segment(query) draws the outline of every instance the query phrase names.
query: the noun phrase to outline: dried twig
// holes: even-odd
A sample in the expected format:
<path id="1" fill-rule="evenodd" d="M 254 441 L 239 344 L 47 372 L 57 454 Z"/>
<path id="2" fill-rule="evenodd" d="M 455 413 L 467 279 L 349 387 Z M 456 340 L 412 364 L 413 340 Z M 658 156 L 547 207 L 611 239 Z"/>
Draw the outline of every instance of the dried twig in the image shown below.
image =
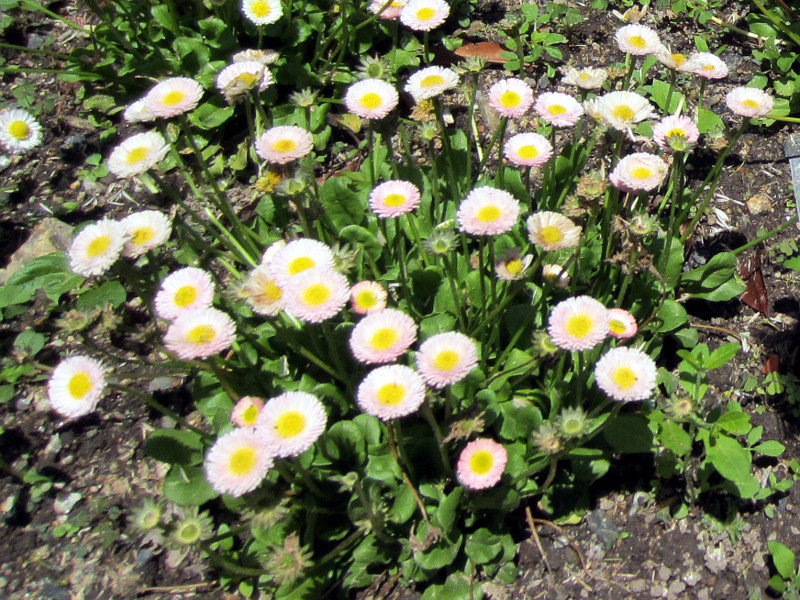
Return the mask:
<path id="1" fill-rule="evenodd" d="M 525 511 L 526 517 L 535 543 L 539 551 L 545 566 L 548 572 L 552 571 L 545 552 L 542 546 L 530 508 L 526 506 Z"/>
<path id="2" fill-rule="evenodd" d="M 140 597 L 151 594 L 156 593 L 181 594 L 193 592 L 197 591 L 201 588 L 208 587 L 212 587 L 216 584 L 209 582 L 204 583 L 190 584 L 175 586 L 165 586 L 144 588 L 138 592 L 137 596 Z"/>

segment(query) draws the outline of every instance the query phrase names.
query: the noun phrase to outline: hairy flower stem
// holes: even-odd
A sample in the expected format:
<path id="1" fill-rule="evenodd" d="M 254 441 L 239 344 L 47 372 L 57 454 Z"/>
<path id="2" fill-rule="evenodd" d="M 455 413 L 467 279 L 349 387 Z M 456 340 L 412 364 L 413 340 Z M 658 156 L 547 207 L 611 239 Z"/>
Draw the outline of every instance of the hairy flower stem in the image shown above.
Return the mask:
<path id="1" fill-rule="evenodd" d="M 462 296 L 458 293 L 456 285 L 457 275 L 454 265 L 447 255 L 441 255 L 448 275 L 448 280 L 459 326 L 463 332 L 467 332 L 467 320 Z"/>
<path id="2" fill-rule="evenodd" d="M 378 538 L 385 542 L 392 541 L 390 537 L 384 532 L 383 521 L 381 517 L 375 510 L 370 499 L 365 490 L 362 483 L 360 474 L 353 484 L 353 488 L 360 502 L 370 524 L 372 530 Z"/>
<path id="3" fill-rule="evenodd" d="M 409 213 L 406 213 L 405 219 L 409 229 L 411 231 L 412 237 L 417 248 L 424 267 L 428 267 L 430 264 L 430 259 L 423 244 L 416 224 L 416 216 Z"/>
<path id="4" fill-rule="evenodd" d="M 423 502 L 419 494 L 410 479 L 404 468 L 398 452 L 393 429 L 395 423 L 391 422 L 387 424 L 388 440 L 391 452 L 395 460 L 402 475 L 404 482 L 411 492 L 415 500 L 426 523 L 430 525 L 429 518 Z"/>
<path id="5" fill-rule="evenodd" d="M 481 173 L 482 173 L 488 158 L 491 154 L 493 148 L 497 141 L 503 134 L 507 126 L 508 121 L 508 117 L 502 117 L 500 124 L 494 132 L 487 148 L 485 149 L 483 158 L 480 162 L 477 172 L 479 177 Z"/>
<path id="6" fill-rule="evenodd" d="M 444 446 L 443 437 L 439 425 L 427 400 L 422 405 L 420 410 L 421 414 L 430 427 L 437 442 L 437 447 L 438 447 L 443 468 L 448 477 L 452 477 L 453 473 L 447 453 Z"/>
<path id="7" fill-rule="evenodd" d="M 450 139 L 447 133 L 447 128 L 444 121 L 440 98 L 435 96 L 432 100 L 435 112 L 440 129 L 442 145 L 444 152 L 448 174 L 448 182 L 451 191 L 451 195 L 455 198 L 460 197 L 462 193 L 459 184 L 460 179 L 455 176 L 454 169 L 456 162 L 453 155 Z"/>

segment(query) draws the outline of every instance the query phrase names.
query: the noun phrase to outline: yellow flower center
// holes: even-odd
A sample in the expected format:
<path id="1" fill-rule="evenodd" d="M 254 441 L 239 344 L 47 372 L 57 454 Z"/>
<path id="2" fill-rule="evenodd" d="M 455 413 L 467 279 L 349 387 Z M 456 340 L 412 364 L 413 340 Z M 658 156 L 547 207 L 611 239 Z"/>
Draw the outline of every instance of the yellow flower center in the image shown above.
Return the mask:
<path id="1" fill-rule="evenodd" d="M 609 324 L 609 330 L 613 333 L 618 334 L 622 334 L 626 331 L 626 327 L 624 323 L 617 319 L 612 319 Z"/>
<path id="2" fill-rule="evenodd" d="M 288 268 L 288 273 L 293 276 L 312 267 L 317 266 L 315 262 L 311 257 L 305 256 L 301 256 L 294 259 L 289 263 Z"/>
<path id="3" fill-rule="evenodd" d="M 629 43 L 633 46 L 639 48 L 644 48 L 647 44 L 646 40 L 643 37 L 636 35 L 629 37 Z"/>
<path id="4" fill-rule="evenodd" d="M 277 285 L 273 279 L 267 280 L 262 289 L 262 294 L 268 301 L 272 302 L 276 302 L 282 298 L 283 292 L 281 288 Z"/>
<path id="5" fill-rule="evenodd" d="M 302 298 L 305 303 L 310 306 L 320 306 L 329 300 L 332 296 L 331 291 L 328 287 L 320 283 L 309 285 L 309 287 L 303 292 Z"/>
<path id="6" fill-rule="evenodd" d="M 98 236 L 90 242 L 87 248 L 87 256 L 91 258 L 95 257 L 105 252 L 110 247 L 111 239 L 109 236 Z"/>
<path id="7" fill-rule="evenodd" d="M 653 175 L 653 171 L 648 167 L 642 166 L 634 168 L 631 174 L 634 178 L 641 179 L 648 179 Z"/>
<path id="8" fill-rule="evenodd" d="M 436 12 L 433 8 L 427 7 L 423 7 L 417 11 L 416 15 L 419 20 L 424 21 L 431 19 L 435 16 Z"/>
<path id="9" fill-rule="evenodd" d="M 306 427 L 306 418 L 304 414 L 298 411 L 287 411 L 278 417 L 275 424 L 275 429 L 278 435 L 284 438 L 291 438 L 296 436 L 304 431 Z"/>
<path id="10" fill-rule="evenodd" d="M 518 106 L 521 100 L 520 95 L 516 92 L 511 90 L 507 90 L 500 96 L 500 103 L 504 106 L 508 108 L 512 108 Z"/>
<path id="11" fill-rule="evenodd" d="M 289 152 L 293 150 L 297 147 L 297 143 L 291 139 L 282 139 L 275 142 L 272 147 L 275 151 L 283 153 Z"/>
<path id="12" fill-rule="evenodd" d="M 176 105 L 180 103 L 184 100 L 186 95 L 183 91 L 179 90 L 172 90 L 163 96 L 162 103 L 167 106 L 172 106 Z"/>
<path id="13" fill-rule="evenodd" d="M 752 99 L 746 99 L 742 101 L 742 104 L 748 107 L 753 108 L 759 108 L 759 103 L 756 101 Z"/>
<path id="14" fill-rule="evenodd" d="M 363 95 L 360 99 L 360 103 L 365 109 L 372 110 L 378 107 L 382 104 L 382 99 L 380 95 L 374 92 L 370 92 Z"/>
<path id="15" fill-rule="evenodd" d="M 197 345 L 206 344 L 214 340 L 217 334 L 215 329 L 209 325 L 203 324 L 194 327 L 187 335 L 187 340 L 192 343 Z"/>
<path id="16" fill-rule="evenodd" d="M 579 74 L 579 79 L 584 82 L 586 82 L 589 78 L 589 73 L 585 72 L 583 72 Z"/>
<path id="17" fill-rule="evenodd" d="M 551 115 L 558 115 L 567 112 L 567 109 L 562 105 L 556 104 L 552 104 L 547 107 Z"/>
<path id="18" fill-rule="evenodd" d="M 146 159 L 149 151 L 149 147 L 143 146 L 132 149 L 127 155 L 126 159 L 128 164 L 136 164 Z"/>
<path id="19" fill-rule="evenodd" d="M 476 217 L 479 221 L 484 222 L 492 222 L 498 219 L 502 214 L 502 210 L 498 207 L 494 205 L 490 205 L 482 207 L 477 213 Z"/>
<path id="20" fill-rule="evenodd" d="M 406 395 L 406 391 L 403 385 L 395 383 L 388 383 L 379 388 L 376 395 L 378 402 L 384 405 L 388 405 L 393 406 L 401 403 Z"/>
<path id="21" fill-rule="evenodd" d="M 376 305 L 377 301 L 377 297 L 374 292 L 369 290 L 365 290 L 358 294 L 355 299 L 357 306 L 362 309 L 367 309 L 371 308 Z"/>
<path id="22" fill-rule="evenodd" d="M 152 240 L 155 235 L 155 231 L 150 227 L 145 226 L 134 230 L 132 233 L 131 242 L 136 245 L 140 245 Z"/>
<path id="23" fill-rule="evenodd" d="M 517 152 L 519 157 L 526 160 L 532 159 L 536 158 L 539 154 L 538 149 L 533 145 L 526 145 L 519 148 Z"/>
<path id="24" fill-rule="evenodd" d="M 511 260 L 506 263 L 506 269 L 510 274 L 515 275 L 521 272 L 523 266 L 523 262 L 518 259 L 514 259 L 516 260 Z"/>
<path id="25" fill-rule="evenodd" d="M 548 244 L 554 244 L 559 242 L 563 240 L 564 236 L 560 229 L 556 226 L 550 225 L 542 228 L 539 234 L 543 241 Z"/>
<path id="26" fill-rule="evenodd" d="M 587 336 L 593 329 L 593 322 L 591 318 L 584 314 L 571 316 L 567 321 L 566 326 L 567 333 L 571 336 L 575 338 L 581 339 Z"/>
<path id="27" fill-rule="evenodd" d="M 680 136 L 686 138 L 688 137 L 687 133 L 681 128 L 676 127 L 671 129 L 670 129 L 665 137 L 667 138 Z"/>
<path id="28" fill-rule="evenodd" d="M 479 450 L 472 455 L 469 462 L 470 468 L 475 474 L 484 475 L 490 471 L 494 463 L 494 458 L 491 452 L 487 450 Z"/>
<path id="29" fill-rule="evenodd" d="M 251 10 L 254 15 L 259 18 L 263 18 L 268 16 L 271 12 L 271 8 L 268 2 L 261 0 L 257 0 L 251 4 Z"/>
<path id="30" fill-rule="evenodd" d="M 637 379 L 636 375 L 633 370 L 626 366 L 616 368 L 612 374 L 612 379 L 617 386 L 623 390 L 627 390 L 636 383 Z"/>
<path id="31" fill-rule="evenodd" d="M 687 58 L 684 54 L 678 53 L 673 53 L 671 56 L 672 59 L 675 63 L 677 67 L 687 60 Z"/>
<path id="32" fill-rule="evenodd" d="M 174 296 L 174 304 L 179 307 L 184 308 L 192 304 L 196 299 L 198 295 L 198 289 L 192 285 L 184 285 L 177 290 Z"/>
<path id="33" fill-rule="evenodd" d="M 244 410 L 241 415 L 242 421 L 247 425 L 253 425 L 258 417 L 259 411 L 258 407 L 254 405 L 250 405 Z"/>
<path id="34" fill-rule="evenodd" d="M 620 105 L 615 107 L 613 111 L 614 116 L 620 119 L 627 121 L 632 121 L 635 116 L 635 112 L 629 106 L 625 105 Z"/>
<path id="35" fill-rule="evenodd" d="M 89 375 L 84 372 L 80 372 L 73 375 L 70 379 L 68 385 L 68 389 L 71 396 L 76 399 L 82 399 L 92 388 L 92 381 Z"/>
<path id="36" fill-rule="evenodd" d="M 442 76 L 438 75 L 428 75 L 419 83 L 423 87 L 428 87 L 439 86 L 444 84 L 444 80 Z"/>
<path id="37" fill-rule="evenodd" d="M 27 139 L 30 135 L 30 129 L 27 123 L 23 121 L 19 120 L 11 123 L 8 128 L 9 133 L 16 139 L 21 141 Z"/>
<path id="38" fill-rule="evenodd" d="M 450 371 L 459 363 L 460 355 L 456 352 L 452 350 L 445 350 L 438 353 L 434 359 L 433 364 L 436 369 L 442 371 Z"/>
<path id="39" fill-rule="evenodd" d="M 712 71 L 715 70 L 715 66 L 712 64 L 705 64 L 704 66 L 703 64 L 702 70 L 708 71 Z"/>
<path id="40" fill-rule="evenodd" d="M 242 476 L 250 473 L 256 464 L 256 450 L 250 447 L 244 447 L 236 450 L 230 455 L 229 464 L 229 468 L 231 473 L 238 476 Z"/>
<path id="41" fill-rule="evenodd" d="M 406 202 L 406 198 L 404 195 L 396 193 L 391 193 L 386 196 L 383 201 L 384 205 L 388 207 L 393 207 L 402 206 Z"/>
<path id="42" fill-rule="evenodd" d="M 397 331 L 392 328 L 386 327 L 376 331 L 371 337 L 370 342 L 371 347 L 377 350 L 386 350 L 392 347 L 397 341 L 399 337 Z"/>
<path id="43" fill-rule="evenodd" d="M 239 74 L 234 79 L 243 83 L 249 87 L 253 85 L 256 80 L 256 75 L 252 73 L 248 72 L 244 72 Z"/>

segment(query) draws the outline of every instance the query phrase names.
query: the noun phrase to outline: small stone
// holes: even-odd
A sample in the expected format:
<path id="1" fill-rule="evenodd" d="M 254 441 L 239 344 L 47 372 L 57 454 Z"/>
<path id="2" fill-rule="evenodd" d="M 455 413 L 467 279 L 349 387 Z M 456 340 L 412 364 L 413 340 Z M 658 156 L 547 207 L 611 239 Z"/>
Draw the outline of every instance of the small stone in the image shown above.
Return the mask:
<path id="1" fill-rule="evenodd" d="M 746 203 L 750 213 L 756 215 L 764 213 L 772 209 L 772 201 L 769 195 L 763 192 L 759 192 L 749 198 Z"/>
<path id="2" fill-rule="evenodd" d="M 707 588 L 703 588 L 698 592 L 697 596 L 697 600 L 709 600 L 709 591 Z"/>
<path id="3" fill-rule="evenodd" d="M 651 587 L 650 592 L 650 596 L 654 598 L 660 598 L 666 596 L 667 592 L 666 588 L 663 584 L 659 583 L 654 583 Z"/>
<path id="4" fill-rule="evenodd" d="M 150 550 L 143 548 L 137 552 L 136 559 L 137 565 L 141 567 L 145 565 L 149 562 L 154 558 L 154 554 Z"/>
<path id="5" fill-rule="evenodd" d="M 6 269 L 0 270 L 0 285 L 4 284 L 9 277 L 35 258 L 60 250 L 67 250 L 71 241 L 73 227 L 54 218 L 48 217 L 38 222 L 32 230 L 30 235 L 20 248 L 14 252 Z"/>
<path id="6" fill-rule="evenodd" d="M 0 589 L 1 589 L 5 588 L 8 584 L 8 579 L 4 577 L 0 576 Z"/>
<path id="7" fill-rule="evenodd" d="M 682 593 L 686 589 L 686 585 L 680 580 L 675 580 L 669 585 L 668 590 L 669 593 L 677 596 Z"/>
<path id="8" fill-rule="evenodd" d="M 68 494 L 62 493 L 57 496 L 54 502 L 54 511 L 58 514 L 67 515 L 82 498 L 81 494 L 77 492 L 73 492 Z"/>
<path id="9" fill-rule="evenodd" d="M 71 600 L 70 592 L 63 586 L 49 579 L 44 581 L 41 592 L 43 597 L 53 600 Z"/>
<path id="10" fill-rule="evenodd" d="M 649 586 L 649 582 L 644 579 L 637 579 L 630 582 L 629 586 L 629 590 L 633 593 L 640 593 L 646 590 Z"/>
<path id="11" fill-rule="evenodd" d="M 681 578 L 684 583 L 689 586 L 692 587 L 698 583 L 701 579 L 701 575 L 696 571 L 690 571 L 685 574 Z"/>
<path id="12" fill-rule="evenodd" d="M 671 577 L 672 573 L 671 569 L 665 566 L 659 567 L 657 575 L 659 580 L 663 581 L 667 581 Z"/>

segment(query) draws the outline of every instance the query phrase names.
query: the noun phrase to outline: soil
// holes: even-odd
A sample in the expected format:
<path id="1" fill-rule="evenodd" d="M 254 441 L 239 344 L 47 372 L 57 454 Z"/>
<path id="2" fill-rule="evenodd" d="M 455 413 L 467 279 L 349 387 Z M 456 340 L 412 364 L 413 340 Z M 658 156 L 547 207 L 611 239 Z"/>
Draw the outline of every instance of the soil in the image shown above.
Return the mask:
<path id="1" fill-rule="evenodd" d="M 46 598 L 57 600 L 185 597 L 212 600 L 226 597 L 200 556 L 188 555 L 180 561 L 131 532 L 127 516 L 146 499 L 157 497 L 165 469 L 141 452 L 147 433 L 162 425 L 161 417 L 119 395 L 107 398 L 104 413 L 66 424 L 48 411 L 41 381 L 18 387 L 15 396 L 0 407 L 0 456 L 9 467 L 0 478 L 0 596 L 11 599 Z M 678 495 L 656 477 L 651 456 L 621 458 L 592 489 L 592 510 L 576 526 L 538 523 L 532 536 L 522 513 L 519 517 L 521 577 L 512 589 L 481 581 L 485 593 L 494 599 L 639 598 L 734 600 L 766 597 L 771 568 L 766 543 L 777 538 L 800 553 L 800 491 L 797 487 L 758 506 L 735 505 L 725 497 L 704 497 L 680 519 L 670 516 Z M 0 200 L 0 264 L 7 264 L 38 221 L 53 215 L 69 225 L 129 210 L 141 197 L 148 206 L 163 204 L 140 189 L 122 189 L 111 177 L 94 181 L 85 160 L 95 153 L 106 154 L 115 137 L 105 138 L 79 100 L 94 91 L 41 74 L 4 74 L 1 81 L 6 92 L 29 84 L 35 97 L 25 100 L 47 107 L 43 112 L 44 145 L 33 154 L 13 161 L 0 174 Z M 735 398 L 765 431 L 764 439 L 776 439 L 788 448 L 781 458 L 761 465 L 759 476 L 789 472 L 789 462 L 799 457 L 797 398 L 744 391 L 747 380 L 760 379 L 768 361 L 785 373 L 800 375 L 798 344 L 800 275 L 781 266 L 785 245 L 798 237 L 793 227 L 739 257 L 742 265 L 758 254 L 769 313 L 758 312 L 738 299 L 728 303 L 687 302 L 701 341 L 713 348 L 727 341 L 740 341 L 744 348 L 730 365 L 712 373 L 707 409 Z M 792 217 L 789 168 L 781 148 L 791 128 L 778 124 L 749 131 L 728 159 L 714 204 L 687 249 L 687 258 L 700 264 L 716 252 L 739 247 Z M 592 13 L 590 19 L 571 29 L 563 61 L 573 64 L 608 65 L 619 58 L 607 42 L 619 23 L 610 13 Z M 722 84 L 709 86 L 706 103 L 713 108 L 722 100 L 721 89 L 748 82 L 759 67 L 749 56 L 750 40 L 720 31 L 731 74 Z M 3 42 L 31 46 L 39 35 L 57 40 L 51 50 L 66 51 L 78 41 L 61 24 L 18 22 L 2 34 Z M 689 50 L 698 24 L 655 11 L 646 18 L 678 51 Z M 411 600 L 421 594 L 381 576 L 360 598 Z M 0 325 L 0 346 L 8 356 L 13 338 L 43 315 L 34 309 Z M 58 61 L 0 48 L 8 64 L 57 69 Z M 53 365 L 60 349 L 72 341 L 58 332 L 36 360 Z M 191 401 L 184 395 L 163 391 L 165 401 L 181 414 L 191 413 Z M 483 2 L 479 8 L 487 24 L 502 18 L 503 4 Z M 722 18 L 741 16 L 742 6 L 731 0 L 719 10 Z M 481 39 L 491 39 L 491 27 L 470 29 Z M 73 18 L 82 19 L 77 9 L 58 5 Z M 531 80 L 541 79 L 542 70 L 532 66 Z M 695 164 L 702 179 L 704 164 L 700 158 Z M 499 66 L 489 76 L 499 77 Z"/>

